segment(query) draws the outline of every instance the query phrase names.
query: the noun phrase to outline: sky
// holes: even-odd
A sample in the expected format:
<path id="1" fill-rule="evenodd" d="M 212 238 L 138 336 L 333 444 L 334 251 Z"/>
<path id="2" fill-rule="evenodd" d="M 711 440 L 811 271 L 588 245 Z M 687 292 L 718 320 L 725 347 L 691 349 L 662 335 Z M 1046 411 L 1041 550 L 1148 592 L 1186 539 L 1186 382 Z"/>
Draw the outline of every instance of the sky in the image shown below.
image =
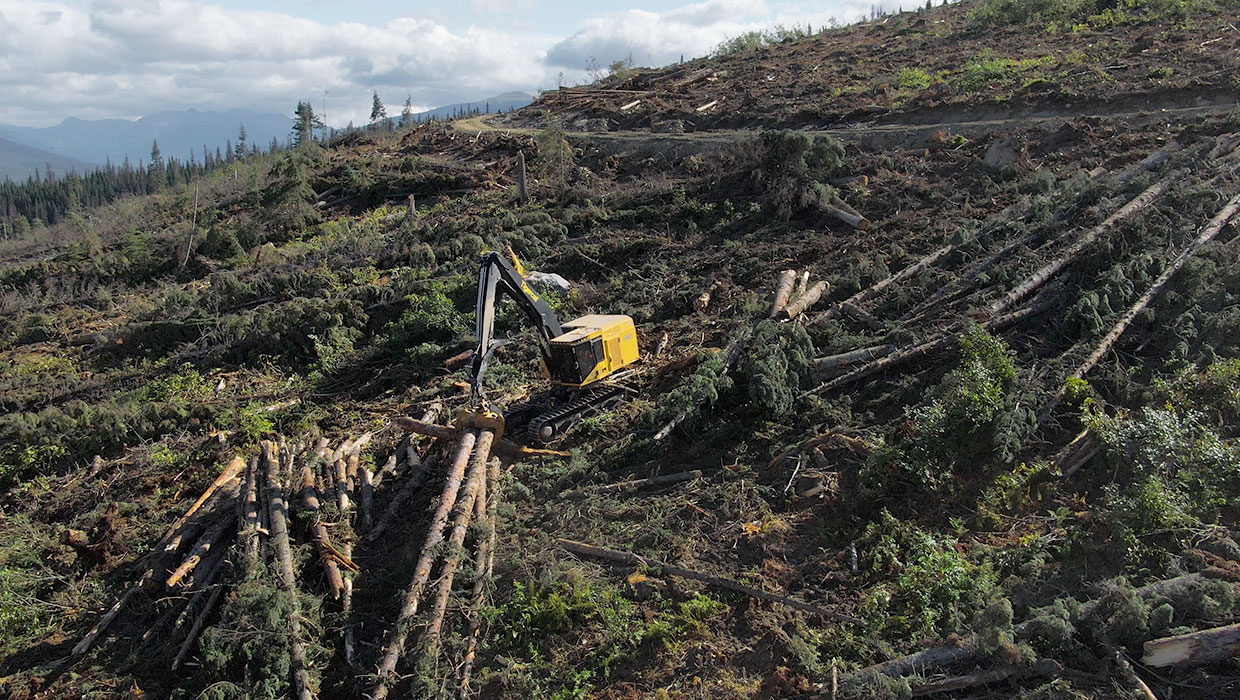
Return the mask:
<path id="1" fill-rule="evenodd" d="M 859 0 L 706 0 L 690 3 L 669 0 L 578 2 L 539 0 L 459 0 L 455 2 L 324 0 L 0 0 L 0 124 L 49 127 L 68 117 L 133 119 L 163 110 L 240 108 L 291 115 L 298 101 L 309 100 L 335 126 L 368 121 L 372 93 L 377 91 L 391 114 L 398 114 L 407 97 L 416 111 L 516 90 L 531 93 L 589 81 L 590 69 L 631 57 L 638 66 L 659 66 L 707 54 L 722 41 L 751 30 L 855 21 L 876 5 L 895 10 L 902 2 Z"/>

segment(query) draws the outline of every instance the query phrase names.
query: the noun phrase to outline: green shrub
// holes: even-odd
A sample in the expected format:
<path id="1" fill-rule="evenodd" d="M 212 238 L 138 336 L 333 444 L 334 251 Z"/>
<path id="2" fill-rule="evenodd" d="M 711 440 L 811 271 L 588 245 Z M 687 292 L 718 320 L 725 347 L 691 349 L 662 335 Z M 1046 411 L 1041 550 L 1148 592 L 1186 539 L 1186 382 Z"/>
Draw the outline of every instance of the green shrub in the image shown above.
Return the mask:
<path id="1" fill-rule="evenodd" d="M 910 524 L 899 521 L 884 509 L 876 522 L 869 525 L 857 547 L 864 553 L 863 562 L 866 576 L 873 584 L 866 593 L 860 609 L 875 632 L 890 640 L 908 644 L 928 638 L 935 639 L 960 630 L 974 611 L 984 609 L 997 587 L 996 576 L 988 565 L 975 565 L 958 552 L 950 539 L 937 537 Z"/>

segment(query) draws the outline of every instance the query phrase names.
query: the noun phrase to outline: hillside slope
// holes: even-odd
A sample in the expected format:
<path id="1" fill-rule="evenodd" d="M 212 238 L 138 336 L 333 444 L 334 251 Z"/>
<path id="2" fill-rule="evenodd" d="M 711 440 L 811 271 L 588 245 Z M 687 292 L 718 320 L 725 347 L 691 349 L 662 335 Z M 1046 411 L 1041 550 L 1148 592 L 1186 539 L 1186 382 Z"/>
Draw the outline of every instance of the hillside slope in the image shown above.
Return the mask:
<path id="1" fill-rule="evenodd" d="M 880 140 L 855 130 L 762 130 L 720 120 L 708 134 L 623 130 L 621 103 L 601 113 L 550 98 L 486 129 L 438 124 L 344 135 L 329 145 L 260 156 L 187 185 L 122 200 L 0 243 L 0 485 L 0 686 L 7 697 L 421 697 L 554 698 L 1017 697 L 1022 698 L 1229 697 L 1240 676 L 1229 650 L 1240 580 L 1240 292 L 1236 240 L 1240 208 L 1240 110 L 1069 114 L 1048 97 L 1052 120 L 999 119 L 955 129 L 961 110 L 983 112 L 1007 98 L 1007 83 L 981 88 L 944 107 L 937 128 L 890 128 Z M 634 395 L 535 454 L 523 429 L 497 435 L 452 426 L 469 402 L 465 357 L 472 348 L 479 252 L 512 248 L 530 269 L 561 274 L 573 287 L 545 296 L 560 318 L 619 312 L 635 319 L 642 358 L 621 380 Z M 906 41 L 953 42 L 963 56 L 998 48 L 967 13 L 1015 5 L 996 0 L 909 13 L 723 59 L 792 75 L 822 48 L 903 27 Z M 515 340 L 496 351 L 484 391 L 495 408 L 510 409 L 543 390 L 536 337 L 508 303 L 496 317 L 499 334 Z M 1227 22 L 1225 4 L 1126 4 L 1192 9 L 1114 27 L 1158 35 Z M 1001 31 L 1064 52 L 1088 29 L 1050 32 L 1043 16 Z M 756 97 L 750 113 L 765 126 L 804 125 L 793 104 Z M 779 279 L 789 280 L 793 313 L 779 313 Z M 517 193 L 520 162 L 528 163 L 528 202 Z M 1186 648 L 1188 663 L 1164 665 L 1169 650 Z M 1209 629 L 1204 644 L 1174 639 Z"/>
<path id="2" fill-rule="evenodd" d="M 20 183 L 37 172 L 44 173 L 49 166 L 55 175 L 63 175 L 72 170 L 83 173 L 94 167 L 88 163 L 0 138 L 0 180 L 9 179 Z"/>

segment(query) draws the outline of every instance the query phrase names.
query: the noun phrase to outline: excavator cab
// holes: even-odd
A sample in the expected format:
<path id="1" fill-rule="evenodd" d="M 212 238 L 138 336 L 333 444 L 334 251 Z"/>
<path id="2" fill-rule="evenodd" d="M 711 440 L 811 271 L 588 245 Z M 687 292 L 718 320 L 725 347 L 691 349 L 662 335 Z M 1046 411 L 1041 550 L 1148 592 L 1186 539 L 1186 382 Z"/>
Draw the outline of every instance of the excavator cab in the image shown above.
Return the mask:
<path id="1" fill-rule="evenodd" d="M 581 387 L 603 379 L 636 361 L 639 355 L 636 332 L 632 318 L 624 315 L 588 315 L 562 325 L 567 332 L 550 340 L 548 373 L 554 383 L 566 386 Z"/>

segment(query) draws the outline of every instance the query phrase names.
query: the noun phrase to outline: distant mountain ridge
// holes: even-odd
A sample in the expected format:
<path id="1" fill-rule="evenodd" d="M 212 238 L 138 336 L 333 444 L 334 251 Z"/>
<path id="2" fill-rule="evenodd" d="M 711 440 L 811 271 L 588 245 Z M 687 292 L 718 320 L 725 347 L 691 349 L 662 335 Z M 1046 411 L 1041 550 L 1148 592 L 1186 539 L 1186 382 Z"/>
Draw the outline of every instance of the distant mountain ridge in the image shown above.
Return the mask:
<path id="1" fill-rule="evenodd" d="M 529 94 L 517 91 L 512 91 L 480 100 L 470 102 L 456 103 L 421 112 L 413 113 L 412 117 L 415 121 L 442 120 L 470 114 L 475 110 L 481 113 L 494 113 L 505 112 L 521 108 L 533 103 L 535 97 Z M 400 118 L 398 114 L 388 119 L 398 122 Z"/>
<path id="2" fill-rule="evenodd" d="M 7 179 L 16 182 L 23 182 L 36 172 L 44 173 L 46 168 L 50 167 L 54 175 L 61 176 L 72 170 L 82 173 L 95 169 L 94 165 L 6 139 L 0 137 L 0 182 Z"/>
<path id="3" fill-rule="evenodd" d="M 133 121 L 121 119 L 87 120 L 71 117 L 54 126 L 41 128 L 0 125 L 0 137 L 25 145 L 100 166 L 108 161 L 119 164 L 127 157 L 133 164 L 149 160 L 153 142 L 157 141 L 164 157 L 187 159 L 192 151 L 197 161 L 202 161 L 202 149 L 205 144 L 213 153 L 217 147 L 223 150 L 227 141 L 236 142 L 240 125 L 245 124 L 248 142 L 265 149 L 273 137 L 283 143 L 290 133 L 293 123 L 292 117 L 239 109 L 222 112 L 190 110 L 168 111 L 152 114 Z"/>
<path id="4" fill-rule="evenodd" d="M 149 161 L 153 142 L 158 142 L 163 157 L 185 160 L 192 154 L 198 162 L 202 161 L 204 144 L 214 156 L 216 148 L 223 151 L 228 140 L 236 144 L 240 125 L 245 124 L 248 143 L 266 149 L 275 137 L 282 145 L 291 133 L 295 120 L 290 116 L 239 109 L 220 111 L 190 110 L 157 112 L 136 120 L 116 119 L 90 120 L 71 117 L 54 126 L 41 128 L 0 125 L 0 138 L 11 144 L 0 150 L 0 178 L 23 179 L 33 172 L 30 163 L 40 170 L 49 161 L 57 174 L 73 168 L 84 173 L 109 161 L 119 166 L 127 157 L 132 165 Z M 474 112 L 506 112 L 529 105 L 535 98 L 524 92 L 509 92 L 480 100 L 452 104 L 413 114 L 414 120 L 445 119 Z M 26 147 L 29 151 L 14 150 L 16 146 Z M 390 119 L 398 122 L 399 114 Z"/>

